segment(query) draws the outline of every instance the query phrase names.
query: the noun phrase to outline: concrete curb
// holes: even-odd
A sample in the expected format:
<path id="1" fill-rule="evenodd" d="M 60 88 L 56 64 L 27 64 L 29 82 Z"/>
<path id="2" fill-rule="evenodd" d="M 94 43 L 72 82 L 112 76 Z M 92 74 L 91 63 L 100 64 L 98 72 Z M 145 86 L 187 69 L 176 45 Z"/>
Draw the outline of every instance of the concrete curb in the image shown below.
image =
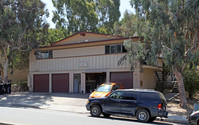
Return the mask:
<path id="1" fill-rule="evenodd" d="M 178 119 L 174 119 L 164 118 L 157 118 L 156 120 L 168 122 L 175 123 L 188 124 L 188 120 L 184 120 L 180 119 L 182 120 Z"/>

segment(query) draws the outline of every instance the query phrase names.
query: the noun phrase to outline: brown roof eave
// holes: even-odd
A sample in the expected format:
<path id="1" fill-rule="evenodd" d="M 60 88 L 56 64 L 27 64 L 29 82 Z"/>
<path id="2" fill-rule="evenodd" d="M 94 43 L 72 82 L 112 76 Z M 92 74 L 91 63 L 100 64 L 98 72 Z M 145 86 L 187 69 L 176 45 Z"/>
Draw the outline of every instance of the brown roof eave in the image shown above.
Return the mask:
<path id="1" fill-rule="evenodd" d="M 126 38 L 128 37 L 124 38 L 112 39 L 106 40 L 92 41 L 87 42 L 73 43 L 68 44 L 56 45 L 47 46 L 41 47 L 39 48 L 45 48 L 58 47 L 63 46 L 76 45 L 86 44 L 93 43 L 98 43 L 102 42 L 111 41 L 116 40 L 114 41 L 121 40 L 132 39 L 141 38 L 137 36 L 134 37 L 130 37 Z"/>
<path id="2" fill-rule="evenodd" d="M 53 45 L 67 39 L 71 37 L 76 35 L 85 33 L 94 34 L 103 35 L 107 36 L 111 36 L 120 37 L 120 38 L 124 36 L 113 35 L 100 33 L 88 32 L 79 32 L 77 33 L 76 33 L 72 35 L 60 40 L 50 44 Z"/>

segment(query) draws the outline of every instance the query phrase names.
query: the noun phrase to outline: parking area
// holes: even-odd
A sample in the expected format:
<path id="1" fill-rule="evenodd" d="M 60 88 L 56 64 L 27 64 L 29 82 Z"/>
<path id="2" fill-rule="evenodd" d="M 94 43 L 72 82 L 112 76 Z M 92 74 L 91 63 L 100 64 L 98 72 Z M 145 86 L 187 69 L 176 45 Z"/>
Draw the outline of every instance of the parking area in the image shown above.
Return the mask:
<path id="1" fill-rule="evenodd" d="M 27 92 L 23 93 L 17 93 L 0 95 L 0 106 L 10 107 L 29 108 L 48 109 L 63 111 L 72 112 L 83 113 L 87 113 L 87 111 L 85 107 L 89 94 L 82 94 L 78 93 L 74 94 L 62 93 L 51 93 L 53 94 L 47 93 L 34 93 Z"/>

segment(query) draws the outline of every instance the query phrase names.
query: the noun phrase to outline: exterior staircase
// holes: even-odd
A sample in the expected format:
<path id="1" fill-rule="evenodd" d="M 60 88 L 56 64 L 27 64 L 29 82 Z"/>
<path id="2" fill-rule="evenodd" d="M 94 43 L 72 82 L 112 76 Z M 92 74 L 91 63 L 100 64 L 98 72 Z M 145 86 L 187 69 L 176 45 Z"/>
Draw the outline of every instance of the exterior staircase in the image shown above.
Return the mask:
<path id="1" fill-rule="evenodd" d="M 178 93 L 179 92 L 178 89 L 178 85 L 176 81 L 173 86 L 173 88 L 172 92 L 174 93 Z"/>
<path id="2" fill-rule="evenodd" d="M 162 72 L 158 71 L 155 71 L 155 75 L 157 79 L 157 82 L 155 90 L 161 91 L 162 92 L 164 88 L 163 77 Z"/>
<path id="3" fill-rule="evenodd" d="M 167 84 L 169 83 L 167 83 L 168 81 L 167 80 L 164 84 L 163 77 L 163 76 L 162 72 L 158 71 L 155 71 L 155 75 L 157 79 L 158 83 L 156 84 L 156 88 L 155 89 L 159 91 L 163 91 L 164 89 L 168 89 L 167 86 L 168 88 Z M 176 81 L 174 76 L 172 74 L 171 76 L 171 81 L 168 82 L 170 83 L 172 85 L 169 85 L 173 88 L 168 87 L 171 89 L 172 89 L 173 94 L 174 93 L 178 93 L 178 86 L 177 81 Z"/>
<path id="4" fill-rule="evenodd" d="M 157 78 L 159 82 L 163 82 L 163 77 L 162 72 L 158 71 L 155 72 Z"/>

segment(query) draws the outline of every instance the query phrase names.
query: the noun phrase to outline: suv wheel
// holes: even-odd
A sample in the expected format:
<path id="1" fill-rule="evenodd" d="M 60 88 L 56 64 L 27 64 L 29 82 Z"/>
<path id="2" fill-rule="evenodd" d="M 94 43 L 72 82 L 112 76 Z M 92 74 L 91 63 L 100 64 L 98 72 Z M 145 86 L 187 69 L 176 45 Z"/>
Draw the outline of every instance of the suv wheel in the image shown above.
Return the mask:
<path id="1" fill-rule="evenodd" d="M 136 117 L 138 121 L 144 122 L 148 122 L 150 118 L 149 112 L 147 110 L 143 109 L 139 109 L 136 114 Z"/>
<path id="2" fill-rule="evenodd" d="M 104 113 L 103 112 L 103 116 L 107 118 L 111 117 L 110 116 L 110 114 Z"/>
<path id="3" fill-rule="evenodd" d="M 101 110 L 100 106 L 96 105 L 93 105 L 91 108 L 90 112 L 91 116 L 95 117 L 99 117 L 101 114 Z"/>

